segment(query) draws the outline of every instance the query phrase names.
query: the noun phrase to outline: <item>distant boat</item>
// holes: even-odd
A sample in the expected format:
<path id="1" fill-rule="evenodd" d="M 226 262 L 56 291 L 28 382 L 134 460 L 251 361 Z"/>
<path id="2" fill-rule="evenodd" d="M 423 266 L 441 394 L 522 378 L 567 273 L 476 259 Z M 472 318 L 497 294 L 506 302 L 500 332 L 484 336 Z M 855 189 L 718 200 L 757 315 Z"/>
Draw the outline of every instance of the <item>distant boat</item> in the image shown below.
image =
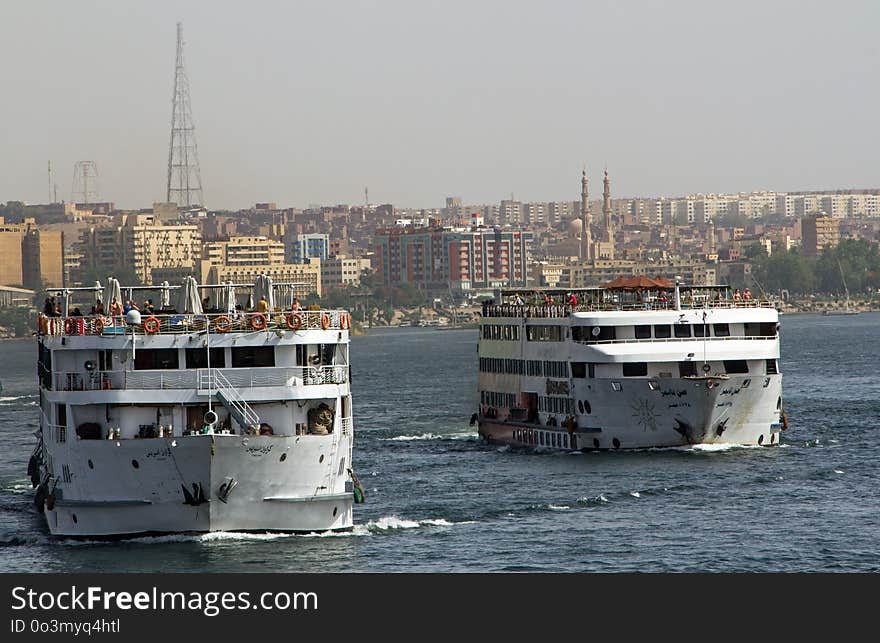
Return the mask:
<path id="1" fill-rule="evenodd" d="M 838 259 L 838 265 L 846 296 L 845 310 L 825 310 L 823 314 L 827 316 L 838 315 L 856 315 L 860 314 L 860 311 L 853 309 L 851 305 L 848 289 L 844 277 L 841 264 Z"/>

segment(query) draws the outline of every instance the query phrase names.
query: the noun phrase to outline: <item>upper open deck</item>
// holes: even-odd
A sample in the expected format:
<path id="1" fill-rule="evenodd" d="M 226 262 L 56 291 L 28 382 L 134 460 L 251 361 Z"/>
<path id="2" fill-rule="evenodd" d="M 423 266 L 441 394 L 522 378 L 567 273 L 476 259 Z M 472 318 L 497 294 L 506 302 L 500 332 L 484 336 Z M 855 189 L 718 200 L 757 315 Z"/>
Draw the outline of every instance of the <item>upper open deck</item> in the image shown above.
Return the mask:
<path id="1" fill-rule="evenodd" d="M 176 313 L 166 313 L 140 314 L 138 323 L 129 323 L 125 315 L 100 315 L 48 316 L 41 314 L 38 320 L 37 334 L 41 336 L 75 336 L 88 335 L 110 337 L 125 335 L 176 335 L 203 332 L 223 334 L 230 333 L 254 333 L 266 331 L 348 330 L 351 323 L 350 315 L 345 310 L 314 310 L 280 311 L 261 313 L 254 312 L 184 314 Z"/>
<path id="2" fill-rule="evenodd" d="M 514 289 L 497 291 L 493 301 L 483 303 L 483 317 L 515 317 L 560 318 L 569 317 L 574 313 L 613 311 L 675 311 L 701 309 L 733 309 L 776 308 L 771 300 L 755 298 L 747 289 L 742 293 L 725 285 L 699 286 L 689 286 L 673 284 L 665 285 L 658 281 L 651 285 L 628 287 L 596 287 L 566 290 L 558 289 Z"/>
<path id="3" fill-rule="evenodd" d="M 189 276 L 180 285 L 124 286 L 111 277 L 104 288 L 97 282 L 94 287 L 49 289 L 55 296 L 47 299 L 36 330 L 40 336 L 76 336 L 175 335 L 196 333 L 243 334 L 271 331 L 346 330 L 351 327 L 351 317 L 346 310 L 302 308 L 296 295 L 302 284 L 274 283 L 269 277 L 261 276 L 252 284 L 198 284 Z"/>

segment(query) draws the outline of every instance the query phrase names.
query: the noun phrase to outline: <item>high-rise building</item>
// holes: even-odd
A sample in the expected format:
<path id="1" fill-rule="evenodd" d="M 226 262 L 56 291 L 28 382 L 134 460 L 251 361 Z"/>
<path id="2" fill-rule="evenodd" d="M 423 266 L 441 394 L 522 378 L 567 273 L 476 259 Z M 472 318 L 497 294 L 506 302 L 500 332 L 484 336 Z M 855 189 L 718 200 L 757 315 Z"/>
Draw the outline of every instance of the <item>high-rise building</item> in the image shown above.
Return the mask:
<path id="1" fill-rule="evenodd" d="M 153 283 L 154 273 L 158 271 L 164 279 L 176 279 L 192 273 L 197 269 L 201 256 L 201 234 L 198 225 L 171 225 L 156 224 L 153 214 L 123 214 L 115 216 L 112 225 L 87 228 L 81 232 L 78 250 L 84 255 L 83 268 L 104 271 L 110 274 L 123 267 L 134 269 L 142 283 Z"/>
<path id="2" fill-rule="evenodd" d="M 319 233 L 298 234 L 288 231 L 284 236 L 285 258 L 285 263 L 304 263 L 309 259 L 315 259 L 324 260 L 329 257 L 329 250 L 330 244 L 328 235 Z"/>
<path id="3" fill-rule="evenodd" d="M 371 269 L 371 263 L 369 259 L 361 258 L 352 258 L 341 256 L 335 257 L 321 262 L 321 273 L 322 285 L 325 290 L 333 288 L 352 286 L 357 286 L 363 273 Z"/>
<path id="4" fill-rule="evenodd" d="M 234 283 L 245 284 L 253 284 L 257 276 L 264 275 L 269 276 L 275 284 L 289 283 L 295 284 L 292 288 L 292 295 L 297 297 L 304 298 L 313 294 L 321 297 L 322 289 L 321 260 L 314 259 L 306 263 L 294 264 L 287 263 L 268 265 L 244 265 L 224 266 L 216 265 L 209 267 L 207 283 L 215 284 L 230 281 Z"/>
<path id="5" fill-rule="evenodd" d="M 21 255 L 22 259 L 22 275 L 24 286 L 36 291 L 41 289 L 44 284 L 49 286 L 58 287 L 66 285 L 64 273 L 64 251 L 63 232 L 59 230 L 40 230 L 32 226 L 23 234 Z"/>
<path id="6" fill-rule="evenodd" d="M 840 221 L 832 217 L 818 215 L 802 219 L 801 223 L 802 241 L 802 251 L 807 256 L 817 256 L 827 244 L 835 248 L 840 240 Z"/>
<path id="7" fill-rule="evenodd" d="M 533 238 L 532 232 L 512 230 L 492 229 L 477 229 L 466 231 L 444 231 L 443 236 L 443 249 L 445 262 L 448 267 L 448 279 L 452 288 L 461 292 L 478 289 L 521 287 L 527 286 L 529 275 L 528 268 L 531 258 L 531 245 Z"/>
<path id="8" fill-rule="evenodd" d="M 12 224 L 0 225 L 0 286 L 23 286 L 22 255 L 22 240 L 26 227 L 21 225 Z"/>

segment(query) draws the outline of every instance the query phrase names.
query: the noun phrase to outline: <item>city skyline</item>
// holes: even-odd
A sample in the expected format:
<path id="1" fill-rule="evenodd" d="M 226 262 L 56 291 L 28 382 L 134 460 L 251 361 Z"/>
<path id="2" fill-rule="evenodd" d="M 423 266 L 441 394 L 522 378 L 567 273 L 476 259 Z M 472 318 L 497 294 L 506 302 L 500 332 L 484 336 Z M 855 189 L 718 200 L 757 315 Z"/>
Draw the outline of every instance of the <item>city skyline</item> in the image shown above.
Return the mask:
<path id="1" fill-rule="evenodd" d="M 101 198 L 131 209 L 164 200 L 176 22 L 184 22 L 193 114 L 199 140 L 206 205 L 210 208 L 239 208 L 264 199 L 302 208 L 310 204 L 361 203 L 367 186 L 373 202 L 410 207 L 440 207 L 446 195 L 462 195 L 464 203 L 490 203 L 511 196 L 523 201 L 578 200 L 576 181 L 584 164 L 594 185 L 607 165 L 613 177 L 615 198 L 768 190 L 791 192 L 875 187 L 880 151 L 872 110 L 878 89 L 867 79 L 879 60 L 871 33 L 880 9 L 866 2 L 829 6 L 794 3 L 743 3 L 727 9 L 686 2 L 620 7 L 610 2 L 581 7 L 555 2 L 532 8 L 485 3 L 416 7 L 396 2 L 329 7 L 256 5 L 256 9 L 221 4 L 181 9 L 168 2 L 108 11 L 106 2 L 85 2 L 75 6 L 4 6 L 3 21 L 12 27 L 0 47 L 6 59 L 17 61 L 7 82 L 21 99 L 0 105 L 9 153 L 0 158 L 0 200 L 49 201 L 46 163 L 51 160 L 60 198 L 68 200 L 74 162 L 94 159 L 100 171 Z"/>

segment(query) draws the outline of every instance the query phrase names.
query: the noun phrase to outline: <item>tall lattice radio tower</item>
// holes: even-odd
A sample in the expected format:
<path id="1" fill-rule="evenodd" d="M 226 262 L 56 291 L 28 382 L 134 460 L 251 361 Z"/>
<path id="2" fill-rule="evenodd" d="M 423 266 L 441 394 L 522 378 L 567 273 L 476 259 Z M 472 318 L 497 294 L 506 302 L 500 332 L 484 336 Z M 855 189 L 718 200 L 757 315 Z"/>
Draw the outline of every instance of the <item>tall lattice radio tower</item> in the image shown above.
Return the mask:
<path id="1" fill-rule="evenodd" d="M 71 202 L 75 203 L 90 204 L 95 203 L 99 200 L 98 181 L 98 169 L 95 161 L 77 161 L 74 166 L 73 180 L 71 194 Z"/>
<path id="2" fill-rule="evenodd" d="M 182 206 L 203 205 L 203 196 L 194 126 L 192 115 L 188 78 L 184 67 L 182 23 L 177 23 L 177 42 L 170 143 L 168 161 L 166 202 L 174 202 Z"/>

